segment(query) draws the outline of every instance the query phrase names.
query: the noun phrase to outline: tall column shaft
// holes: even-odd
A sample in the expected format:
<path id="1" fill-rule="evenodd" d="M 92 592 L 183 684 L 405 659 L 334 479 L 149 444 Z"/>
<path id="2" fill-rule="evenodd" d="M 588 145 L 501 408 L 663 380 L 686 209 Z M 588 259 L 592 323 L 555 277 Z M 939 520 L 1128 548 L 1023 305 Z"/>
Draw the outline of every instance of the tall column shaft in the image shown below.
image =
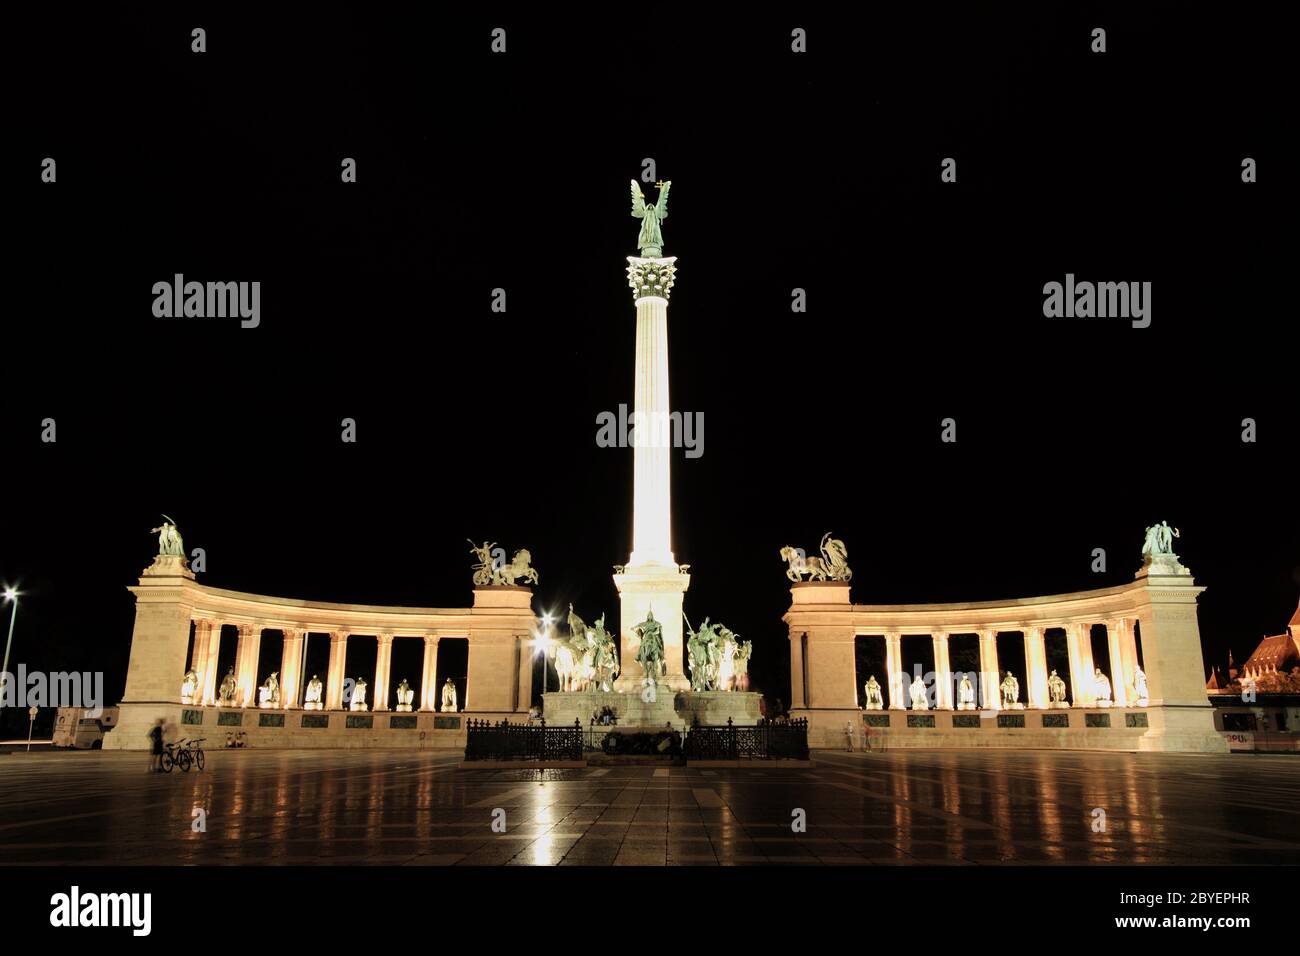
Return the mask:
<path id="1" fill-rule="evenodd" d="M 636 320 L 633 409 L 629 439 L 633 447 L 634 467 L 632 551 L 628 562 L 614 578 L 620 597 L 620 674 L 615 687 L 622 692 L 639 691 L 646 675 L 636 660 L 640 640 L 634 629 L 652 612 L 662 631 L 666 676 L 655 675 L 672 690 L 686 690 L 690 684 L 683 667 L 683 596 L 689 585 L 689 576 L 681 574 L 673 556 L 671 540 L 671 468 L 672 435 L 669 392 L 668 299 L 675 270 L 675 258 L 628 257 L 628 280 L 633 292 Z"/>
<path id="2" fill-rule="evenodd" d="M 1113 629 L 1117 636 L 1120 663 L 1118 669 L 1122 674 L 1128 702 L 1133 705 L 1136 701 L 1134 682 L 1138 665 L 1139 667 L 1133 618 L 1119 618 L 1107 623 L 1108 632 Z"/>
<path id="3" fill-rule="evenodd" d="M 392 646 L 393 636 L 389 634 L 379 634 L 377 638 L 377 653 L 375 673 L 375 684 L 373 706 L 374 711 L 387 711 L 389 707 L 389 694 Z"/>
<path id="4" fill-rule="evenodd" d="M 949 656 L 948 634 L 944 632 L 932 633 L 932 638 L 934 654 L 936 691 L 935 696 L 935 707 L 941 709 L 953 709 L 953 681 Z"/>
<path id="5" fill-rule="evenodd" d="M 238 665 L 237 669 L 238 687 L 236 702 L 239 706 L 248 707 L 254 700 L 256 683 L 256 670 L 260 654 L 261 626 L 256 624 L 240 624 L 239 629 L 239 640 L 237 652 Z"/>
<path id="6" fill-rule="evenodd" d="M 346 647 L 348 635 L 346 632 L 331 632 L 330 637 L 330 648 L 326 686 L 326 709 L 335 710 L 341 709 L 343 705 L 342 701 Z"/>
<path id="7" fill-rule="evenodd" d="M 439 638 L 433 635 L 424 635 L 424 649 L 419 710 L 425 711 L 437 711 L 440 698 L 440 690 L 436 685 L 438 644 Z"/>
<path id="8" fill-rule="evenodd" d="M 889 698 L 888 709 L 906 709 L 904 698 L 904 689 L 906 681 L 906 676 L 902 671 L 901 634 L 886 634 L 886 667 Z"/>
<path id="9" fill-rule="evenodd" d="M 281 707 L 285 709 L 296 708 L 300 705 L 301 689 L 302 651 L 304 635 L 302 631 L 291 629 L 282 629 L 283 641 L 280 683 L 281 687 Z"/>
<path id="10" fill-rule="evenodd" d="M 671 487 L 670 464 L 671 445 L 667 319 L 668 299 L 658 296 L 645 296 L 636 300 L 637 317 L 633 432 L 634 466 L 633 546 L 629 565 L 674 565 L 671 542 Z"/>
<path id="11" fill-rule="evenodd" d="M 1000 679 L 1000 667 L 996 642 L 997 630 L 984 630 L 979 633 L 981 706 L 986 710 L 1001 710 Z"/>
<path id="12" fill-rule="evenodd" d="M 210 638 L 211 622 L 204 620 L 196 620 L 194 624 L 194 639 L 188 668 L 196 673 L 197 679 L 197 692 L 201 698 L 202 689 L 204 685 L 208 655 L 208 646 Z"/>
<path id="13" fill-rule="evenodd" d="M 201 703 L 210 706 L 215 704 L 218 681 L 218 672 L 222 624 L 215 621 L 210 624 L 209 640 L 207 646 L 207 663 L 201 686 L 202 690 Z"/>
<path id="14" fill-rule="evenodd" d="M 532 640 L 521 636 L 517 639 L 519 643 L 518 650 L 518 687 L 515 711 L 526 713 L 532 705 L 533 693 L 533 653 L 535 648 Z"/>
<path id="15" fill-rule="evenodd" d="M 1067 647 L 1069 652 L 1072 690 L 1072 706 L 1093 706 L 1096 702 L 1091 645 L 1091 626 L 1087 623 L 1072 623 L 1067 628 Z"/>
<path id="16" fill-rule="evenodd" d="M 1024 630 L 1024 635 L 1029 707 L 1039 709 L 1046 708 L 1048 703 L 1048 678 L 1044 636 L 1042 627 L 1031 627 Z"/>
<path id="17" fill-rule="evenodd" d="M 1109 675 L 1112 691 L 1112 701 L 1117 706 L 1127 706 L 1129 694 L 1124 677 L 1122 663 L 1120 657 L 1119 634 L 1112 621 L 1102 623 L 1106 627 L 1109 664 Z"/>
<path id="18" fill-rule="evenodd" d="M 805 663 L 803 657 L 803 632 L 793 633 L 789 634 L 791 662 L 790 674 L 791 684 L 791 690 L 790 709 L 801 709 L 806 706 L 804 689 L 805 685 Z"/>

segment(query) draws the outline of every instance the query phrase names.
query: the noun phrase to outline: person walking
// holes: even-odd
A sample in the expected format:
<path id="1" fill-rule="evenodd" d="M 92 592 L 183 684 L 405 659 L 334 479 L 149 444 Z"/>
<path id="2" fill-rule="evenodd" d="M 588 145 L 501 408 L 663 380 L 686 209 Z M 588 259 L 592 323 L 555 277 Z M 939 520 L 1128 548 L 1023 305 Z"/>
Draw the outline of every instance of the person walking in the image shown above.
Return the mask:
<path id="1" fill-rule="evenodd" d="M 163 719 L 158 719 L 154 727 L 149 731 L 148 736 L 151 742 L 150 755 L 150 772 L 162 772 L 162 757 L 164 752 L 163 743 Z"/>

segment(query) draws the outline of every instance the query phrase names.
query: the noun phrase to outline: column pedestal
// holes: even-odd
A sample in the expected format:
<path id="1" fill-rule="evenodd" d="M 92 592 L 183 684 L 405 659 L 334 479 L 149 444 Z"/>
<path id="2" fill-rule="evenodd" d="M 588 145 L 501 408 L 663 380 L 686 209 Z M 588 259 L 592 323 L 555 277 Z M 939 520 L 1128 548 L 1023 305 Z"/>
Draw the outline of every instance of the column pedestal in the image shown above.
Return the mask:
<path id="1" fill-rule="evenodd" d="M 624 693 L 639 692 L 646 676 L 642 666 L 636 659 L 641 641 L 633 628 L 647 619 L 648 613 L 653 610 L 655 620 L 661 625 L 667 674 L 658 678 L 658 684 L 674 691 L 689 690 L 690 682 L 683 667 L 683 599 L 690 582 L 690 575 L 681 573 L 676 564 L 627 566 L 622 574 L 612 576 L 620 597 L 620 675 L 615 682 L 615 690 Z"/>

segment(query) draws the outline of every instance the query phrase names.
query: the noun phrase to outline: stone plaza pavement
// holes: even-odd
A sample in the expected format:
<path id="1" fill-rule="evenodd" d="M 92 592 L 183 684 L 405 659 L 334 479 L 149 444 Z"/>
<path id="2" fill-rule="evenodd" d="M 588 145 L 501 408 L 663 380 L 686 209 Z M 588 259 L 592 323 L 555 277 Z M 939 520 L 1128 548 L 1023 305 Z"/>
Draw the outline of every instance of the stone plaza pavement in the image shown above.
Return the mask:
<path id="1" fill-rule="evenodd" d="M 384 751 L 249 751 L 212 751 L 204 772 L 149 775 L 142 753 L 64 752 L 0 756 L 0 864 L 143 864 L 662 865 L 771 864 L 1300 864 L 1300 760 L 1285 756 L 1197 756 L 1029 751 L 855 753 L 817 752 L 814 768 L 713 770 L 681 767 L 607 767 L 566 770 L 458 770 L 459 755 Z M 807 832 L 791 831 L 796 809 L 806 812 Z M 194 830 L 195 808 L 206 810 L 206 833 Z M 494 833 L 491 824 L 502 809 L 506 832 Z"/>

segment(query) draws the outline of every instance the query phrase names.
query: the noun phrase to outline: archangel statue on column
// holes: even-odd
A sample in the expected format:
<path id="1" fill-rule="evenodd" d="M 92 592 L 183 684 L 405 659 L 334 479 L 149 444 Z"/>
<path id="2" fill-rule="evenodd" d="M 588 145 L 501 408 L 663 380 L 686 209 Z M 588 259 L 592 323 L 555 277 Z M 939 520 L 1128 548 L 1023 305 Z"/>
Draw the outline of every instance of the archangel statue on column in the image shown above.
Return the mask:
<path id="1" fill-rule="evenodd" d="M 654 204 L 647 204 L 641 189 L 636 180 L 631 180 L 632 216 L 643 220 L 637 243 L 641 255 L 646 258 L 658 258 L 662 256 L 663 239 L 659 224 L 667 218 L 667 202 L 671 180 L 659 183 L 658 203 Z"/>

